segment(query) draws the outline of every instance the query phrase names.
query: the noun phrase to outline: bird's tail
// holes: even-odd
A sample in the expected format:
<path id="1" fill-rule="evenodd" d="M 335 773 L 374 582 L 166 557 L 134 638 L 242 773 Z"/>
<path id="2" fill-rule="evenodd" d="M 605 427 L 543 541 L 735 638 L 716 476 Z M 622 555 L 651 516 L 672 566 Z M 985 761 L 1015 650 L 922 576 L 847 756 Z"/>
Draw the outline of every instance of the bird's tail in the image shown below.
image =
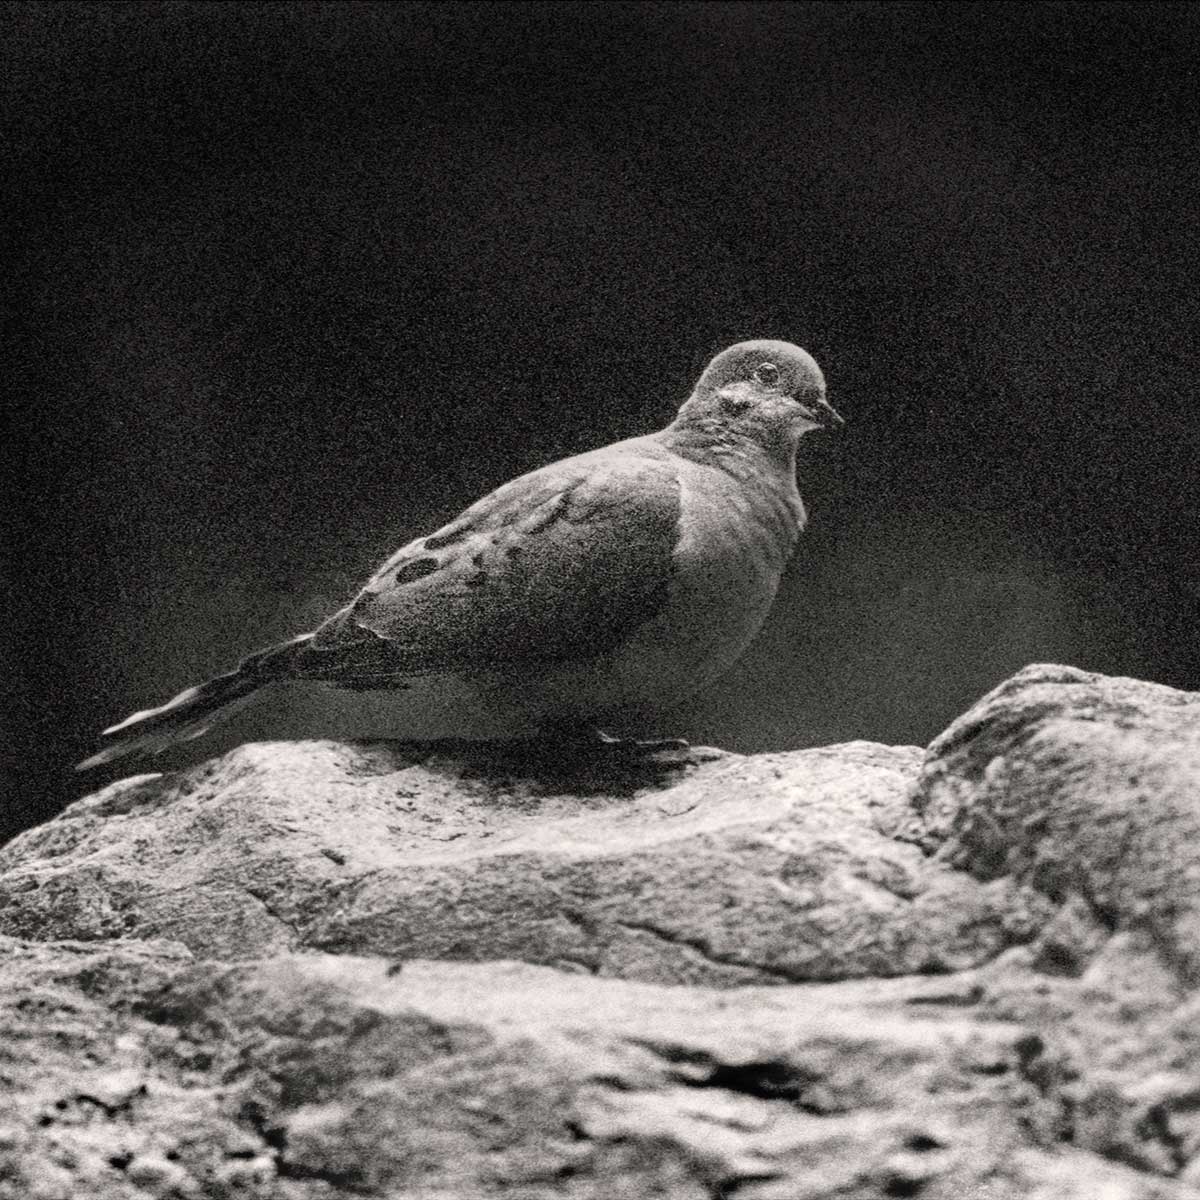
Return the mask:
<path id="1" fill-rule="evenodd" d="M 269 683 L 290 676 L 288 665 L 293 656 L 313 635 L 307 634 L 247 656 L 234 670 L 187 689 L 159 707 L 137 712 L 104 731 L 101 736 L 111 743 L 77 765 L 76 770 L 87 770 L 132 753 L 157 754 L 174 744 L 202 736 L 214 724 L 224 719 L 250 699 L 254 692 Z"/>

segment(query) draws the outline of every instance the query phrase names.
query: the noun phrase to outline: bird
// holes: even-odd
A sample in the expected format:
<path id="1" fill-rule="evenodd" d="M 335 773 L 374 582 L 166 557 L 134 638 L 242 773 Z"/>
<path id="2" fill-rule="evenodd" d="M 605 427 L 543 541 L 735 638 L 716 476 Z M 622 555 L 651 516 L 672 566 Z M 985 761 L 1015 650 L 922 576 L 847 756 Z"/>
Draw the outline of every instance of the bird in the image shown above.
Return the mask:
<path id="1" fill-rule="evenodd" d="M 135 713 L 102 732 L 103 748 L 77 765 L 82 771 L 133 753 L 153 754 L 202 734 L 270 684 L 299 680 L 360 692 L 415 690 L 424 697 L 468 696 L 479 710 L 506 714 L 512 727 L 534 737 L 587 739 L 598 745 L 651 744 L 614 736 L 609 730 L 652 719 L 720 676 L 739 658 L 767 616 L 807 518 L 795 475 L 801 436 L 845 423 L 826 398 L 825 376 L 811 354 L 786 340 L 758 339 L 736 343 L 713 357 L 666 428 L 552 462 L 498 487 L 430 534 L 412 540 L 389 556 L 351 600 L 312 631 L 249 654 L 231 671 L 189 688 L 160 706 Z"/>

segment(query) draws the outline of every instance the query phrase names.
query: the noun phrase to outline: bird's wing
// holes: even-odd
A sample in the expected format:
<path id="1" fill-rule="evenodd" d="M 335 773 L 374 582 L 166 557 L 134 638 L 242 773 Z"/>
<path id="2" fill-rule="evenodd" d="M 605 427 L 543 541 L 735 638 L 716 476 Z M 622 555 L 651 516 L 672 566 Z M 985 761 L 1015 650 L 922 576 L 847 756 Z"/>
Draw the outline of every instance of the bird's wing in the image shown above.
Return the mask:
<path id="1" fill-rule="evenodd" d="M 389 676 L 432 671 L 511 666 L 589 656 L 611 648 L 658 611 L 664 601 L 677 540 L 680 509 L 679 486 L 673 457 L 650 439 L 638 438 L 550 465 L 500 487 L 433 534 L 405 545 L 380 568 L 352 603 L 318 629 L 305 651 L 302 674 L 354 687 L 384 686 Z"/>

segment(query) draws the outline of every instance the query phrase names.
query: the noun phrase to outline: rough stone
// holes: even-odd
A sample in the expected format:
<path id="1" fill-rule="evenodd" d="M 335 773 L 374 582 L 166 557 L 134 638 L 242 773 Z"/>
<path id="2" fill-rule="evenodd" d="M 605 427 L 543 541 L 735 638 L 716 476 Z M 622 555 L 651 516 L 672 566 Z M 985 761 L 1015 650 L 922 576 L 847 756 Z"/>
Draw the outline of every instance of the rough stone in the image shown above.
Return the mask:
<path id="1" fill-rule="evenodd" d="M 516 749 L 315 743 L 248 746 L 187 773 L 115 783 L 0 850 L 0 1036 L 0 1200 L 351 1200 L 550 1200 L 884 1197 L 1067 1200 L 1200 1200 L 1200 696 L 1060 667 L 1030 667 L 985 697 L 924 751 L 860 743 L 750 758 L 706 750 L 640 762 L 566 762 Z"/>
<path id="2" fill-rule="evenodd" d="M 1033 887 L 1016 894 L 1005 877 L 985 882 L 930 862 L 918 845 L 898 839 L 922 751 L 862 743 L 754 757 L 695 750 L 670 762 L 572 767 L 517 751 L 460 747 L 455 754 L 387 745 L 349 746 L 318 742 L 249 745 L 177 777 L 142 777 L 114 784 L 0 850 L 0 932 L 27 938 L 87 939 L 126 936 L 177 939 L 198 954 L 230 959 L 296 949 L 466 960 L 510 958 L 647 981 L 728 984 L 905 974 L 968 967 L 1033 936 L 1051 907 Z"/>
<path id="3" fill-rule="evenodd" d="M 399 970 L 380 959 L 295 953 L 233 964 L 196 961 L 172 943 L 5 943 L 0 946 L 0 1009 L 9 1115 L 0 1131 L 0 1196 L 5 1200 L 224 1198 L 420 1197 L 450 1200 L 642 1197 L 814 1200 L 827 1196 L 960 1198 L 1196 1197 L 1197 1190 L 1175 1180 L 1182 1136 L 1159 1113 L 1197 1060 L 1187 1014 L 1162 1008 L 1156 1034 L 1189 1052 L 1170 1077 L 1130 1070 L 1078 1076 L 1035 1030 L 1050 1014 L 1016 1020 L 1018 966 L 998 962 L 954 981 L 918 978 L 739 988 L 677 987 L 604 979 L 515 963 L 409 963 Z M 1095 985 L 1070 1006 L 1081 1025 L 1130 996 Z M 1051 1007 L 1080 983 L 1059 981 Z"/>
<path id="4" fill-rule="evenodd" d="M 1136 680 L 1104 677 L 1068 667 L 1032 665 L 989 694 L 930 744 L 914 805 L 923 827 L 923 844 L 943 862 L 968 870 L 979 880 L 1005 879 L 1041 893 L 1056 906 L 1061 917 L 1046 934 L 1045 954 L 1062 958 L 1064 969 L 1080 971 L 1107 931 L 1144 929 L 1181 979 L 1192 987 L 1200 982 L 1200 695 Z"/>

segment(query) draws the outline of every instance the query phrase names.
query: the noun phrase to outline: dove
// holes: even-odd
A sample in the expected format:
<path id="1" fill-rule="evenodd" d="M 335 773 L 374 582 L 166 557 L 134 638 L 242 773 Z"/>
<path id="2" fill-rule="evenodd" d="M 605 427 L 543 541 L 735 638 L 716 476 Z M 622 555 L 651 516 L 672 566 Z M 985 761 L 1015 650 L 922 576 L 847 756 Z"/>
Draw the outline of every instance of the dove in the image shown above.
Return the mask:
<path id="1" fill-rule="evenodd" d="M 418 537 L 390 555 L 350 602 L 312 631 L 250 654 L 232 671 L 189 688 L 159 707 L 135 713 L 102 733 L 107 745 L 78 766 L 87 769 L 133 752 L 154 753 L 201 734 L 269 685 L 297 680 L 361 692 L 415 689 L 422 698 L 469 697 L 476 710 L 510 715 L 512 727 L 546 737 L 578 736 L 606 745 L 629 742 L 605 731 L 650 719 L 716 679 L 738 659 L 765 620 L 807 519 L 796 481 L 797 446 L 805 432 L 844 424 L 828 402 L 822 370 L 806 351 L 785 341 L 755 340 L 735 344 L 713 357 L 669 426 L 552 463 L 506 483 L 427 536 Z"/>

